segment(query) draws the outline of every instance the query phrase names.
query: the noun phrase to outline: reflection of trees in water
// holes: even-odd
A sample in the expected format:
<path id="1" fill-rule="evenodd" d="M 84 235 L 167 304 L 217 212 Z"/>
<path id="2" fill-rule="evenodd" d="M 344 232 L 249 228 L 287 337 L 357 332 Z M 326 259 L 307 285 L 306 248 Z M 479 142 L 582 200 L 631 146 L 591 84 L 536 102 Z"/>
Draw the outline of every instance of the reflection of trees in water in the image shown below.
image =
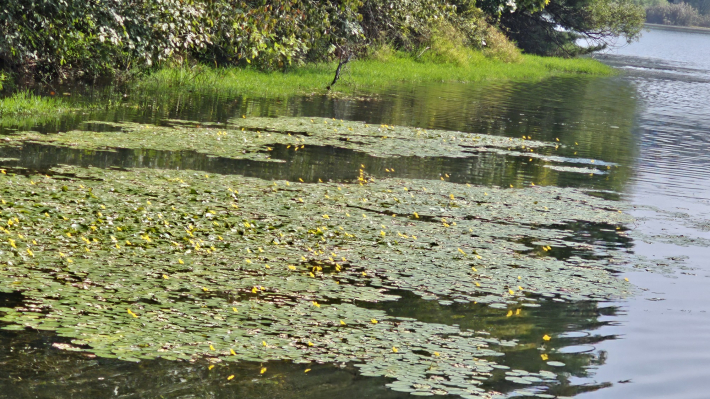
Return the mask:
<path id="1" fill-rule="evenodd" d="M 246 97 L 224 98 L 216 90 L 213 96 L 202 93 L 177 93 L 168 89 L 157 93 L 134 93 L 127 99 L 122 99 L 127 105 L 80 115 L 68 115 L 59 120 L 48 121 L 38 130 L 51 131 L 88 128 L 81 122 L 87 120 L 134 121 L 159 124 L 166 119 L 176 118 L 188 120 L 225 122 L 239 115 L 282 116 L 320 116 L 369 122 L 463 131 L 515 137 L 523 136 L 545 141 L 559 141 L 572 147 L 555 150 L 543 150 L 543 154 L 604 160 L 625 165 L 609 175 L 584 176 L 571 173 L 561 173 L 542 166 L 547 162 L 525 156 L 505 157 L 488 154 L 463 160 L 445 159 L 390 159 L 379 162 L 370 161 L 370 166 L 392 167 L 407 172 L 404 176 L 431 178 L 427 174 L 462 172 L 465 177 L 461 181 L 489 184 L 506 184 L 529 181 L 545 185 L 573 185 L 594 186 L 621 191 L 628 180 L 636 149 L 632 133 L 636 106 L 635 91 L 630 85 L 618 79 L 567 77 L 547 79 L 537 82 L 489 82 L 462 84 L 443 83 L 422 86 L 398 85 L 383 89 L 378 97 L 361 97 L 346 99 L 325 96 L 264 99 Z M 331 162 L 328 171 L 337 171 L 339 164 L 366 163 L 366 155 L 344 150 L 329 149 L 288 155 L 293 169 L 299 161 L 316 165 L 320 162 Z M 480 174 L 479 179 L 470 179 L 474 173 Z M 338 160 L 328 160 L 327 157 L 344 157 Z M 299 177 L 305 178 L 303 170 L 298 170 Z M 284 171 L 281 178 L 290 178 Z M 98 125 L 88 129 L 100 129 Z"/>
<path id="2" fill-rule="evenodd" d="M 472 148 L 472 155 L 466 158 L 446 157 L 423 157 L 411 156 L 390 158 L 376 157 L 363 152 L 329 146 L 309 146 L 299 151 L 288 151 L 286 146 L 275 144 L 270 155 L 275 161 L 266 161 L 215 157 L 192 151 L 170 151 L 143 149 L 129 149 L 85 150 L 30 143 L 26 143 L 21 150 L 14 148 L 0 148 L 0 157 L 20 158 L 19 166 L 42 170 L 60 164 L 101 167 L 145 168 L 196 170 L 221 174 L 237 174 L 264 179 L 318 181 L 318 179 L 339 181 L 357 179 L 361 165 L 365 165 L 366 172 L 376 178 L 389 177 L 438 180 L 445 174 L 450 174 L 449 182 L 502 186 L 513 185 L 517 187 L 534 182 L 539 185 L 551 185 L 603 189 L 616 189 L 622 182 L 612 174 L 613 180 L 606 180 L 606 175 L 585 176 L 577 173 L 561 172 L 544 167 L 545 162 L 537 159 L 530 160 L 526 155 L 506 155 L 489 152 L 476 153 Z"/>
<path id="3" fill-rule="evenodd" d="M 66 397 L 78 392 L 83 396 L 107 397 L 116 390 L 122 395 L 150 397 L 187 395 L 218 398 L 249 397 L 287 398 L 298 397 L 325 398 L 334 397 L 357 398 L 376 393 L 378 398 L 403 397 L 408 395 L 383 389 L 386 378 L 359 378 L 356 369 L 350 365 L 342 369 L 331 365 L 298 365 L 285 361 L 265 364 L 268 370 L 263 377 L 259 373 L 262 364 L 246 362 L 219 364 L 210 372 L 207 361 L 194 363 L 160 360 L 145 360 L 139 363 L 97 358 L 83 353 L 52 348 L 53 343 L 71 343 L 51 332 L 26 330 L 22 331 L 0 331 L 0 363 L 6 371 L 0 378 L 0 386 L 7 397 Z M 567 376 L 590 377 L 589 367 L 605 364 L 605 352 L 594 352 L 567 354 L 553 354 L 559 348 L 574 345 L 591 345 L 617 337 L 596 335 L 594 331 L 608 323 L 599 320 L 599 316 L 614 316 L 619 309 L 612 307 L 601 308 L 594 302 L 571 303 L 546 301 L 538 308 L 522 308 L 520 315 L 506 316 L 506 311 L 481 305 L 455 303 L 444 307 L 435 301 L 427 301 L 407 291 L 398 291 L 403 298 L 397 302 L 361 303 L 363 307 L 374 307 L 387 311 L 391 316 L 412 317 L 426 323 L 458 324 L 461 330 L 487 331 L 494 339 L 517 340 L 520 345 L 513 347 L 493 347 L 505 353 L 504 357 L 496 357 L 494 361 L 512 368 L 536 371 L 545 369 L 562 373 L 559 384 L 552 385 L 550 393 L 568 395 L 605 386 L 573 386 Z M 497 372 L 487 384 L 487 388 L 504 392 L 523 387 L 504 380 L 505 374 Z M 0 306 L 16 307 L 22 303 L 19 294 L 0 294 Z M 549 354 L 550 358 L 567 364 L 564 368 L 549 367 L 540 357 L 541 352 Z M 567 338 L 557 338 L 559 334 L 584 331 Z M 556 337 L 545 343 L 541 337 L 546 334 Z M 312 369 L 305 379 L 304 372 L 307 367 Z M 236 375 L 232 381 L 227 380 L 228 375 Z M 544 352 L 537 349 L 542 345 L 546 346 Z"/>
<path id="4" fill-rule="evenodd" d="M 554 141 L 557 137 L 564 143 L 579 142 L 577 150 L 585 156 L 620 163 L 631 160 L 632 150 L 630 136 L 636 110 L 635 90 L 630 84 L 615 78 L 564 77 L 547 79 L 535 82 L 484 82 L 461 84 L 451 83 L 431 84 L 422 86 L 396 85 L 378 90 L 381 94 L 371 97 L 338 98 L 329 96 L 309 96 L 278 99 L 267 99 L 246 97 L 226 98 L 216 90 L 212 96 L 202 93 L 178 93 L 169 89 L 153 93 L 131 93 L 130 97 L 120 100 L 127 105 L 80 115 L 69 115 L 64 123 L 47 124 L 43 130 L 51 131 L 81 128 L 81 120 L 135 121 L 145 123 L 157 123 L 166 119 L 225 122 L 229 119 L 243 115 L 266 116 L 319 116 L 395 125 L 403 125 L 501 135 L 513 137 L 530 136 L 537 140 Z M 109 90 L 109 94 L 95 93 L 86 100 L 117 95 Z"/>
<path id="5" fill-rule="evenodd" d="M 318 398 L 362 398 L 376 392 L 378 398 L 403 398 L 407 396 L 384 388 L 386 378 L 365 378 L 357 376 L 357 369 L 350 365 L 342 369 L 331 365 L 298 365 L 288 361 L 266 363 L 267 373 L 260 375 L 261 364 L 249 362 L 220 362 L 210 371 L 207 360 L 194 363 L 156 359 L 135 363 L 112 359 L 96 358 L 85 353 L 56 349 L 53 344 L 62 343 L 71 344 L 68 340 L 47 331 L 0 331 L 0 364 L 4 372 L 0 376 L 0 398 L 57 398 L 80 397 L 84 398 L 129 397 L 157 398 L 161 397 L 232 398 L 293 398 L 297 397 Z M 6 294 L 0 294 L 0 304 L 5 302 Z M 307 375 L 303 372 L 308 368 L 312 369 Z M 235 375 L 234 379 L 226 380 L 231 375 Z"/>
<path id="6" fill-rule="evenodd" d="M 561 373 L 558 384 L 550 387 L 553 394 L 564 396 L 605 387 L 609 384 L 577 386 L 571 384 L 569 377 L 590 377 L 593 373 L 593 368 L 605 364 L 606 352 L 592 349 L 595 344 L 618 337 L 595 334 L 594 331 L 610 323 L 598 320 L 603 316 L 614 316 L 619 311 L 618 307 L 600 307 L 598 303 L 589 301 L 569 303 L 546 300 L 537 308 L 511 307 L 512 315 L 508 316 L 508 310 L 494 309 L 486 305 L 454 303 L 443 307 L 436 301 L 428 301 L 408 291 L 396 291 L 403 298 L 394 302 L 358 303 L 359 306 L 384 310 L 391 316 L 415 318 L 426 323 L 457 324 L 461 330 L 484 331 L 490 333 L 491 337 L 501 340 L 517 340 L 518 345 L 514 347 L 494 347 L 504 353 L 505 357 L 496 357 L 495 361 L 512 369 L 520 369 L 535 372 L 545 370 Z M 504 372 L 496 372 L 495 377 L 484 383 L 487 388 L 503 392 L 524 387 L 506 381 Z M 580 353 L 556 353 L 561 347 L 584 346 L 591 350 Z M 560 368 L 548 366 L 540 354 L 547 354 L 550 360 L 565 362 L 565 367 Z M 545 341 L 541 338 L 546 334 L 553 336 L 553 340 Z M 558 335 L 566 333 L 568 337 L 558 339 Z M 517 309 L 522 311 L 517 315 Z"/>

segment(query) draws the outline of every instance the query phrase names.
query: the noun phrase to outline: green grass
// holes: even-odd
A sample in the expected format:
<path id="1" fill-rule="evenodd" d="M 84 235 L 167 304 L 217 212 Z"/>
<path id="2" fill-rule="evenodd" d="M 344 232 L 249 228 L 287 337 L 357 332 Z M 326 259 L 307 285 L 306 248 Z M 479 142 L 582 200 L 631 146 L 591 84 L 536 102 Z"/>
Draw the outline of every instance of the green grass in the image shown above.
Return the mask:
<path id="1" fill-rule="evenodd" d="M 353 61 L 348 66 L 340 81 L 333 88 L 333 92 L 350 93 L 359 91 L 374 92 L 396 83 L 461 82 L 473 82 L 491 80 L 537 80 L 558 75 L 610 75 L 614 73 L 612 68 L 592 59 L 564 59 L 524 55 L 518 63 L 507 63 L 488 58 L 472 50 L 466 63 L 443 63 L 431 61 L 419 61 L 410 56 L 395 54 L 379 60 L 374 59 Z M 256 95 L 262 97 L 279 97 L 301 94 L 318 94 L 326 92 L 325 88 L 332 80 L 337 63 L 307 65 L 285 72 L 261 72 L 253 69 L 196 67 L 192 68 L 164 68 L 138 81 L 135 86 L 136 90 L 151 91 L 171 88 L 194 92 L 219 91 L 228 94 Z"/>
<path id="2" fill-rule="evenodd" d="M 60 116 L 70 112 L 77 111 L 85 107 L 71 104 L 63 98 L 41 96 L 27 91 L 20 91 L 6 97 L 0 97 L 0 128 L 9 128 L 30 129 L 38 125 L 58 120 Z"/>
<path id="3" fill-rule="evenodd" d="M 333 88 L 333 92 L 342 94 L 363 93 L 376 93 L 398 83 L 464 82 L 500 80 L 538 80 L 553 76 L 566 75 L 595 75 L 600 76 L 614 74 L 613 69 L 591 59 L 565 59 L 523 55 L 518 62 L 508 63 L 486 57 L 480 52 L 456 49 L 455 53 L 442 53 L 426 52 L 419 60 L 409 54 L 390 51 L 374 52 L 369 59 L 353 61 L 347 67 L 340 80 Z M 249 68 L 166 67 L 133 82 L 132 89 L 137 98 L 159 98 L 161 93 L 191 92 L 202 93 L 217 93 L 228 96 L 247 95 L 267 98 L 326 93 L 326 87 L 332 80 L 337 63 L 323 63 L 301 66 L 285 72 L 263 72 Z M 46 119 L 54 119 L 68 112 L 109 105 L 110 98 L 97 101 L 77 98 L 70 101 L 66 99 L 36 95 L 28 91 L 22 91 L 0 99 L 0 126 L 32 126 Z"/>
<path id="4" fill-rule="evenodd" d="M 70 106 L 64 102 L 61 98 L 47 97 L 36 95 L 28 91 L 21 91 L 15 93 L 8 97 L 0 98 L 0 118 L 44 114 L 55 114 L 59 112 L 64 112 L 72 110 Z"/>

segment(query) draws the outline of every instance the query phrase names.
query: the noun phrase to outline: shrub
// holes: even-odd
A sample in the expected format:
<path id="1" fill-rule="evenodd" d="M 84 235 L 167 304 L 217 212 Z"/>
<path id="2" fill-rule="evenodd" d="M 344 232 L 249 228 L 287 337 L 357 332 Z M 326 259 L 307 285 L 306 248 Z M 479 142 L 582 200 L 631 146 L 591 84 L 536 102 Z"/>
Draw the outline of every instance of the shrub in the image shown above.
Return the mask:
<path id="1" fill-rule="evenodd" d="M 487 57 L 506 62 L 519 62 L 521 59 L 521 52 L 512 41 L 511 41 L 496 27 L 489 25 L 486 30 L 483 54 L 487 56 Z"/>
<path id="2" fill-rule="evenodd" d="M 332 0 L 316 2 L 308 0 L 279 0 L 265 1 L 221 0 L 210 2 L 207 6 L 205 20 L 205 24 L 209 26 L 211 41 L 204 49 L 196 53 L 197 57 L 218 65 L 254 64 L 263 69 L 275 69 L 294 64 L 300 64 L 308 60 L 322 60 L 335 50 L 338 46 L 359 41 L 363 38 L 361 28 L 357 22 L 357 0 L 336 1 Z"/>
<path id="3" fill-rule="evenodd" d="M 148 65 L 165 60 L 188 49 L 204 46 L 208 38 L 203 26 L 197 22 L 204 11 L 201 3 L 176 0 L 26 0 L 6 2 L 0 14 L 0 68 L 7 70 L 18 70 L 23 76 L 36 77 L 45 80 L 57 78 L 61 80 L 87 75 L 92 77 L 109 74 L 138 65 Z"/>

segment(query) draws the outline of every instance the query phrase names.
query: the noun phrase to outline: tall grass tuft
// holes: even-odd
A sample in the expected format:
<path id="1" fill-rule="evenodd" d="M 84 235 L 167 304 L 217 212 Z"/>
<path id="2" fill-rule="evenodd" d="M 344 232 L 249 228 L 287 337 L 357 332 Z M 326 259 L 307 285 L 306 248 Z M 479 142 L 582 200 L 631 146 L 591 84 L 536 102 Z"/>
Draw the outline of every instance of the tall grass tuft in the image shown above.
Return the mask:
<path id="1" fill-rule="evenodd" d="M 53 113 L 54 114 L 73 110 L 61 99 L 36 95 L 27 90 L 15 92 L 15 93 L 8 97 L 0 98 L 0 118 Z"/>

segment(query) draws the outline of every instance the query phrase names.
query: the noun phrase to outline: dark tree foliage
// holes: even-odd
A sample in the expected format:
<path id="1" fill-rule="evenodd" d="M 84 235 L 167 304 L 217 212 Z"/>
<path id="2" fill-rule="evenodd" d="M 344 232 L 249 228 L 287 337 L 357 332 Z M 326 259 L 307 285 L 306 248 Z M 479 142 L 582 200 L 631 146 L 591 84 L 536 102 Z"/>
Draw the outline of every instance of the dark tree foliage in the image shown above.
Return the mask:
<path id="1" fill-rule="evenodd" d="M 683 3 L 687 4 L 691 6 L 695 9 L 702 15 L 710 15 L 710 0 L 684 0 L 682 1 L 678 0 L 670 1 L 670 3 L 679 4 Z"/>
<path id="2" fill-rule="evenodd" d="M 599 50 L 608 46 L 610 39 L 621 36 L 629 42 L 639 37 L 645 16 L 643 9 L 628 0 L 549 0 L 547 4 L 528 4 L 523 7 L 509 8 L 493 7 L 500 3 L 494 1 L 484 2 L 484 8 L 493 17 L 497 18 L 501 28 L 524 52 L 541 55 L 574 56 Z"/>

